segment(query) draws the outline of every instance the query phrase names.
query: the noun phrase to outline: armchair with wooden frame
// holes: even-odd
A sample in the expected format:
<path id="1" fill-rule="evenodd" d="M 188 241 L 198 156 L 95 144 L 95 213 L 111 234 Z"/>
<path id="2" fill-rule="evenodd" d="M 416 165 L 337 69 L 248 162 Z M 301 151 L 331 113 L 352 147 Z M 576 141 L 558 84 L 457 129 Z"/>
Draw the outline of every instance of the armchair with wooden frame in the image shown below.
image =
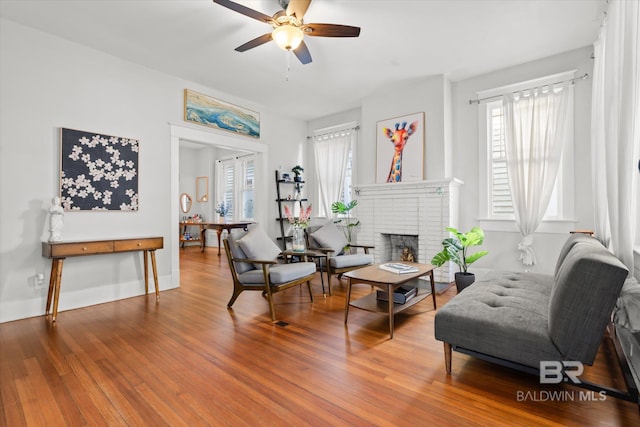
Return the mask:
<path id="1" fill-rule="evenodd" d="M 373 263 L 374 259 L 369 250 L 375 247 L 368 245 L 349 244 L 344 235 L 331 220 L 322 226 L 312 226 L 305 229 L 305 233 L 307 241 L 307 247 L 311 250 L 325 253 L 327 256 L 327 261 L 324 266 L 327 270 L 329 295 L 332 295 L 331 286 L 331 276 L 335 274 L 340 278 L 343 273 L 367 266 Z M 360 248 L 364 253 L 358 251 Z"/>
<path id="2" fill-rule="evenodd" d="M 303 262 L 287 264 L 279 264 L 276 259 L 280 252 L 279 247 L 268 238 L 265 233 L 260 230 L 253 229 L 241 236 L 231 232 L 224 241 L 224 245 L 233 281 L 233 293 L 226 307 L 231 308 L 238 297 L 243 291 L 261 291 L 268 301 L 272 321 L 276 322 L 276 316 L 273 295 L 277 293 L 306 282 L 311 302 L 313 302 L 313 298 L 310 281 L 314 278 L 316 270 L 315 262 Z"/>

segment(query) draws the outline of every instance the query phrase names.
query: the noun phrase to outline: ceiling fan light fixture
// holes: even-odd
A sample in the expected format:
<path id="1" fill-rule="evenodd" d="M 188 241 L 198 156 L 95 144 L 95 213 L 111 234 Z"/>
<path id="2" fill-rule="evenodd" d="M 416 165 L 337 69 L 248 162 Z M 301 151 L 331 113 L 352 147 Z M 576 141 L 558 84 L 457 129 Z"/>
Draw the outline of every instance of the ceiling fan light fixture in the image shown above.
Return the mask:
<path id="1" fill-rule="evenodd" d="M 275 28 L 272 33 L 272 38 L 281 49 L 286 50 L 295 50 L 299 46 L 303 39 L 304 35 L 303 31 L 298 27 L 290 25 L 282 25 Z"/>

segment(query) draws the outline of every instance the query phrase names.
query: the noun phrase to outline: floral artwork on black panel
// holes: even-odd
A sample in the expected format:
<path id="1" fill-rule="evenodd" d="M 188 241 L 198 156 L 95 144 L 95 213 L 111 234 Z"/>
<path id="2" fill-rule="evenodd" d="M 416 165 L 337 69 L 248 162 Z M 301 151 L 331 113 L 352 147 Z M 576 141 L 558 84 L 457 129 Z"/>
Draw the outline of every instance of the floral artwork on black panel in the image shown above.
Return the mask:
<path id="1" fill-rule="evenodd" d="M 62 205 L 66 211 L 85 210 L 112 211 L 138 211 L 138 162 L 139 140 L 132 139 L 61 128 L 61 178 L 60 183 Z"/>

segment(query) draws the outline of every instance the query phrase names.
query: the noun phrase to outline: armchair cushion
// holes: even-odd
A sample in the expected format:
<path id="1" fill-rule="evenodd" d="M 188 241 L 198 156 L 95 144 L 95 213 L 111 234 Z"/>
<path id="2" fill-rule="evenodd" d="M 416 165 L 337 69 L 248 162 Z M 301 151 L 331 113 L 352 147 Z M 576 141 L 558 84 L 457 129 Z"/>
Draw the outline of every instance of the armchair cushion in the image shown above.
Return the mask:
<path id="1" fill-rule="evenodd" d="M 374 263 L 373 262 L 373 255 L 371 254 L 358 253 L 354 254 L 343 255 L 336 257 L 330 257 L 329 260 L 332 268 L 337 269 L 356 266 L 362 266 Z"/>
<path id="2" fill-rule="evenodd" d="M 238 245 L 247 256 L 249 258 L 256 260 L 263 260 L 267 261 L 274 260 L 280 254 L 281 250 L 261 228 L 254 228 L 246 233 L 242 238 L 237 241 Z M 254 266 L 261 271 L 261 266 L 258 264 Z"/>
<path id="3" fill-rule="evenodd" d="M 348 242 L 343 234 L 332 221 L 328 221 L 328 222 L 310 235 L 316 240 L 319 245 L 324 248 L 333 249 L 334 255 L 338 255 L 343 252 L 344 247 L 348 245 Z"/>
<path id="4" fill-rule="evenodd" d="M 240 247 L 238 243 L 238 236 L 233 233 L 229 233 L 227 239 L 233 258 L 241 259 L 245 259 L 249 257 L 245 253 Z M 252 270 L 256 267 L 251 263 L 241 262 L 235 262 L 235 267 L 237 274 L 241 274 L 247 271 Z"/>
<path id="5" fill-rule="evenodd" d="M 309 262 L 296 262 L 298 263 L 282 264 L 275 265 L 269 268 L 269 277 L 272 285 L 276 285 L 289 282 L 316 273 L 316 267 L 315 263 Z M 262 268 L 259 269 L 251 270 L 238 275 L 238 279 L 243 285 L 254 284 L 264 284 L 264 277 Z"/>

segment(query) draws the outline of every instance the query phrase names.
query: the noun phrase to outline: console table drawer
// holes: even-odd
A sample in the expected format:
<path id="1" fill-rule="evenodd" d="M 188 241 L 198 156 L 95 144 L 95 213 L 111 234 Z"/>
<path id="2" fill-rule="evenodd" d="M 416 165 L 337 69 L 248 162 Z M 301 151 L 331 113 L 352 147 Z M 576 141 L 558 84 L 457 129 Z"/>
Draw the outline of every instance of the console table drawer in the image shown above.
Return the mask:
<path id="1" fill-rule="evenodd" d="M 150 250 L 161 249 L 163 246 L 163 237 L 158 237 L 156 238 L 146 238 L 126 240 L 120 240 L 114 241 L 114 252 L 134 251 L 141 250 Z"/>
<path id="2" fill-rule="evenodd" d="M 78 256 L 113 252 L 113 241 L 97 241 L 93 242 L 58 243 L 46 245 L 48 249 L 49 253 L 44 256 L 51 258 L 55 258 L 71 256 Z"/>

